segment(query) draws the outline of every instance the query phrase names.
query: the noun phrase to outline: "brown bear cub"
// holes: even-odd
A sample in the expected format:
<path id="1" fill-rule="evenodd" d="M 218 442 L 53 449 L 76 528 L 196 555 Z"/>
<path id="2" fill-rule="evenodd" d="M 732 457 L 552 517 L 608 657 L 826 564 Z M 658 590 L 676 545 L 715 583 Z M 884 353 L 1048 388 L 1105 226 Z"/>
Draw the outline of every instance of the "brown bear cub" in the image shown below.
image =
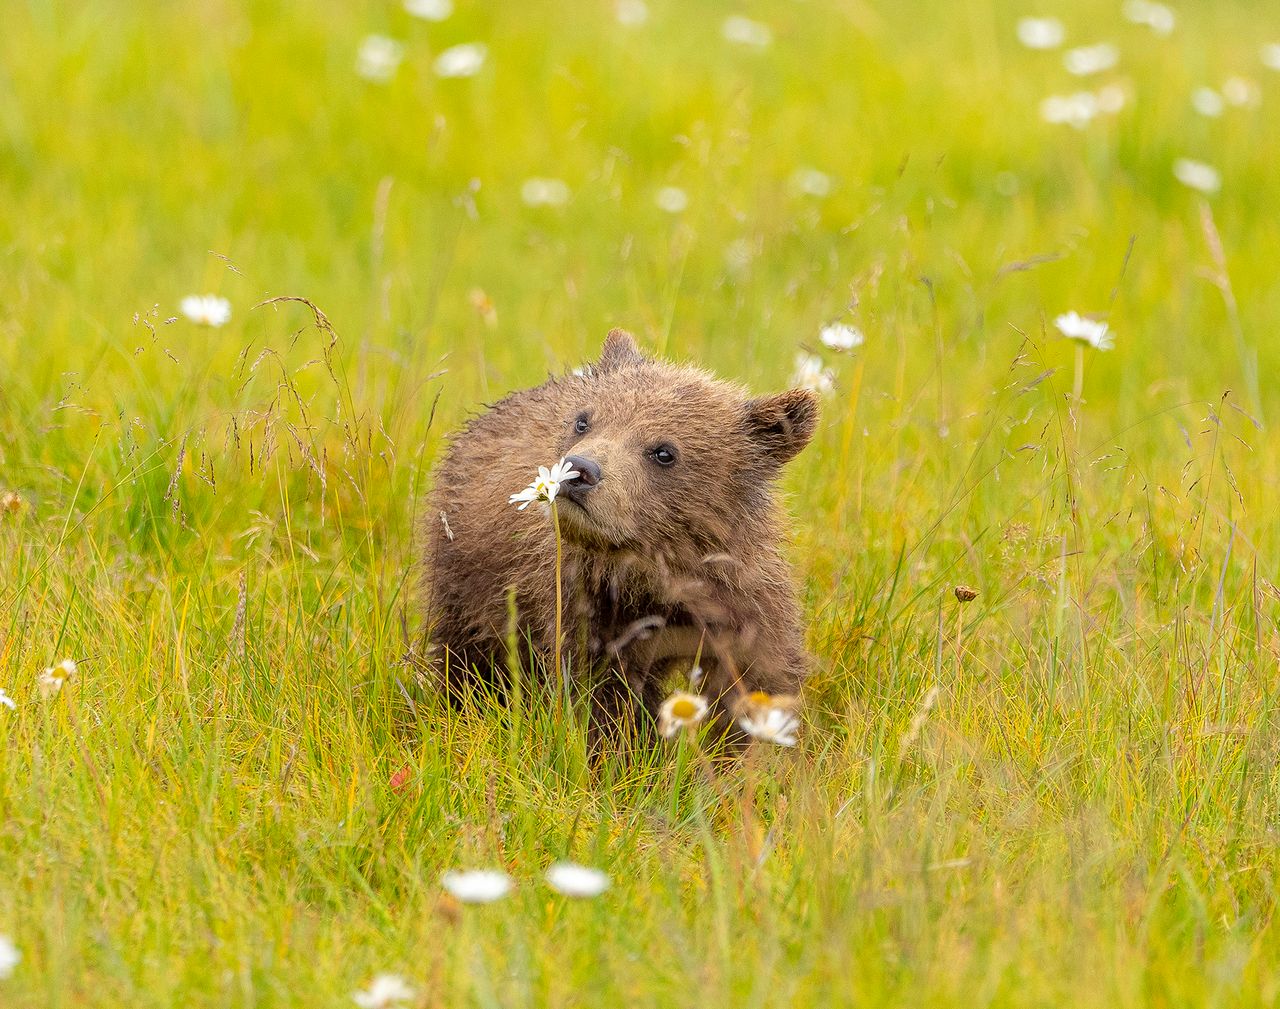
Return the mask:
<path id="1" fill-rule="evenodd" d="M 702 670 L 701 690 L 715 705 L 722 728 L 728 727 L 735 703 L 751 692 L 796 693 L 808 670 L 801 620 L 788 566 L 780 551 L 783 527 L 771 487 L 781 468 L 808 443 L 815 427 L 819 407 L 814 393 L 799 389 L 757 398 L 700 370 L 646 357 L 625 331 L 611 331 L 598 361 L 577 372 L 508 396 L 470 422 L 456 437 L 439 467 L 424 521 L 426 628 L 433 664 L 450 690 L 475 677 L 501 684 L 507 676 L 510 599 L 513 595 L 522 661 L 546 672 L 553 666 L 556 600 L 556 538 L 549 507 L 541 503 L 519 511 L 507 499 L 530 483 L 538 468 L 565 458 L 579 474 L 562 484 L 556 503 L 562 534 L 563 670 L 570 684 L 590 690 L 596 730 L 632 720 L 638 706 L 654 715 L 674 675 L 687 679 L 696 663 Z"/>

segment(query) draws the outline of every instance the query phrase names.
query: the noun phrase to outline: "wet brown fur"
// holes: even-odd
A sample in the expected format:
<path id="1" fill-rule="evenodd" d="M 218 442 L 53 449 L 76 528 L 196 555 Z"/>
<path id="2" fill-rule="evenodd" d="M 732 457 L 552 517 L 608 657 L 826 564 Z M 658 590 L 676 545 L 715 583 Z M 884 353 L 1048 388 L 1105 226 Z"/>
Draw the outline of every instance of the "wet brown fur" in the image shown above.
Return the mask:
<path id="1" fill-rule="evenodd" d="M 555 616 L 555 540 L 550 511 L 543 503 L 519 511 L 507 498 L 530 483 L 536 468 L 572 454 L 599 462 L 605 476 L 587 497 L 585 511 L 562 495 L 557 502 L 563 538 L 564 666 L 573 683 L 590 683 L 598 719 L 627 720 L 637 701 L 653 714 L 672 672 L 687 674 L 697 658 L 704 671 L 703 693 L 718 700 L 721 720 L 736 698 L 752 690 L 794 694 L 808 671 L 801 620 L 788 565 L 779 551 L 784 529 L 771 486 L 781 467 L 807 444 L 817 420 L 817 399 L 804 389 L 754 399 L 743 389 L 699 370 L 643 356 L 628 333 L 615 329 L 606 340 L 600 359 L 579 373 L 550 379 L 540 386 L 511 394 L 474 419 L 458 434 L 440 464 L 421 528 L 426 628 L 434 660 L 452 689 L 472 676 L 502 680 L 506 667 L 509 587 L 514 587 L 520 637 L 550 668 Z M 662 468 L 648 455 L 659 443 L 675 447 L 677 463 Z M 585 414 L 590 430 L 579 435 L 574 421 Z"/>

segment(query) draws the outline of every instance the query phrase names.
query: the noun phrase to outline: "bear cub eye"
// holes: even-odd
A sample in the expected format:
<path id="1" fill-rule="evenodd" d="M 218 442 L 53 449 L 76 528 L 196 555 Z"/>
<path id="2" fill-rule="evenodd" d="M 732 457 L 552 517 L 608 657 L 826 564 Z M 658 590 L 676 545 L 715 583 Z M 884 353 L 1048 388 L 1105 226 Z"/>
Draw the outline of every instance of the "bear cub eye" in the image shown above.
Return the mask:
<path id="1" fill-rule="evenodd" d="M 590 425 L 588 416 L 585 412 L 578 415 L 574 422 L 574 431 L 578 434 L 585 434 L 589 429 Z"/>
<path id="2" fill-rule="evenodd" d="M 674 464 L 677 458 L 675 450 L 671 445 L 663 444 L 649 450 L 649 457 L 660 466 L 668 467 Z"/>

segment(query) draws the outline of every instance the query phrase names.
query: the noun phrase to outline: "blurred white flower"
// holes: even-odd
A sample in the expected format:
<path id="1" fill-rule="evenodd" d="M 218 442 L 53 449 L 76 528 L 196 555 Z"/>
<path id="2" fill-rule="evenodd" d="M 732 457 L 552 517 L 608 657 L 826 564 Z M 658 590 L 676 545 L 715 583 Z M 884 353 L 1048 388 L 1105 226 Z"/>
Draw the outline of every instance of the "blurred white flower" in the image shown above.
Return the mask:
<path id="1" fill-rule="evenodd" d="M 386 83 L 392 79 L 403 59 L 404 53 L 404 46 L 395 39 L 379 34 L 370 34 L 362 40 L 357 51 L 356 72 L 361 78 L 374 83 Z"/>
<path id="2" fill-rule="evenodd" d="M 1132 23 L 1147 26 L 1158 35 L 1165 36 L 1170 35 L 1176 26 L 1176 16 L 1174 11 L 1164 4 L 1150 0 L 1126 0 L 1122 7 L 1123 16 Z"/>
<path id="3" fill-rule="evenodd" d="M 756 48 L 767 48 L 771 43 L 773 38 L 771 29 L 765 24 L 737 15 L 727 17 L 722 26 L 722 35 L 725 40 L 735 44 Z"/>
<path id="4" fill-rule="evenodd" d="M 1194 89 L 1191 95 L 1191 104 L 1196 112 L 1207 117 L 1220 117 L 1224 110 L 1225 104 L 1222 96 L 1212 88 L 1205 86 L 1201 86 Z"/>
<path id="5" fill-rule="evenodd" d="M 740 727 L 755 739 L 790 747 L 796 744 L 800 721 L 795 709 L 797 699 L 788 695 L 770 695 L 761 691 L 751 693 L 740 706 L 737 719 Z"/>
<path id="6" fill-rule="evenodd" d="M 521 188 L 521 197 L 524 203 L 531 207 L 546 206 L 562 206 L 569 201 L 571 194 L 569 186 L 560 179 L 535 177 L 525 180 Z"/>
<path id="7" fill-rule="evenodd" d="M 1095 45 L 1078 47 L 1066 51 L 1063 55 L 1063 63 L 1068 72 L 1076 76 L 1087 76 L 1110 69 L 1118 63 L 1119 51 L 1115 45 L 1103 42 Z"/>
<path id="8" fill-rule="evenodd" d="M 64 685 L 76 675 L 78 668 L 74 660 L 69 658 L 63 660 L 55 666 L 45 669 L 37 678 L 37 684 L 42 697 L 51 697 L 60 692 Z"/>
<path id="9" fill-rule="evenodd" d="M 1191 188 L 1206 194 L 1214 194 L 1221 189 L 1221 176 L 1218 170 L 1207 163 L 1187 158 L 1179 158 L 1174 162 L 1173 173 L 1178 181 Z"/>
<path id="10" fill-rule="evenodd" d="M 1058 315 L 1054 321 L 1056 328 L 1067 338 L 1090 346 L 1101 351 L 1113 350 L 1114 342 L 1107 323 L 1091 320 L 1074 311 Z"/>
<path id="11" fill-rule="evenodd" d="M 672 214 L 678 214 L 684 211 L 688 205 L 688 197 L 683 189 L 673 186 L 664 186 L 657 190 L 655 197 L 655 202 L 659 209 Z"/>
<path id="12" fill-rule="evenodd" d="M 647 23 L 649 12 L 647 5 L 641 0 L 617 0 L 615 7 L 615 16 L 618 23 L 626 27 L 637 27 Z"/>
<path id="13" fill-rule="evenodd" d="M 839 323 L 833 323 L 820 328 L 819 338 L 822 343 L 829 348 L 840 351 L 848 351 L 863 345 L 865 341 L 865 335 L 858 329 L 850 325 Z"/>
<path id="14" fill-rule="evenodd" d="M 1066 124 L 1082 130 L 1097 116 L 1099 110 L 1097 97 L 1091 92 L 1083 91 L 1064 96 L 1053 95 L 1046 98 L 1041 102 L 1040 113 L 1042 120 L 1052 124 Z"/>
<path id="15" fill-rule="evenodd" d="M 658 715 L 658 732 L 664 738 L 672 738 L 679 730 L 693 728 L 706 717 L 709 709 L 708 703 L 701 695 L 680 691 L 676 691 L 666 698 L 660 707 Z"/>
<path id="16" fill-rule="evenodd" d="M 441 878 L 442 886 L 455 898 L 464 903 L 491 903 L 505 896 L 511 888 L 511 879 L 506 873 L 497 870 L 446 871 Z"/>
<path id="17" fill-rule="evenodd" d="M 1260 57 L 1263 64 L 1270 69 L 1280 71 L 1280 43 L 1272 43 L 1264 45 L 1260 51 Z"/>
<path id="18" fill-rule="evenodd" d="M 404 8 L 409 14 L 425 20 L 438 22 L 443 21 L 450 17 L 453 12 L 453 0 L 404 0 L 403 4 Z"/>
<path id="19" fill-rule="evenodd" d="M 0 705 L 8 708 L 11 710 L 16 710 L 16 703 L 8 693 L 2 688 L 0 688 Z"/>
<path id="20" fill-rule="evenodd" d="M 13 942 L 8 936 L 0 934 L 0 979 L 9 978 L 22 958 L 21 953 Z"/>
<path id="21" fill-rule="evenodd" d="M 547 883 L 555 890 L 567 896 L 579 898 L 589 898 L 598 896 L 610 887 L 610 877 L 600 870 L 568 862 L 560 862 L 549 867 L 545 875 Z"/>
<path id="22" fill-rule="evenodd" d="M 367 989 L 353 993 L 352 998 L 361 1009 L 390 1009 L 408 1002 L 414 998 L 416 993 L 403 978 L 394 974 L 385 973 L 374 976 Z"/>
<path id="23" fill-rule="evenodd" d="M 796 355 L 794 375 L 791 382 L 796 386 L 820 393 L 829 393 L 834 386 L 834 375 L 824 364 L 820 357 L 802 352 Z"/>
<path id="24" fill-rule="evenodd" d="M 1110 84 L 1100 88 L 1096 94 L 1097 108 L 1099 112 L 1109 114 L 1117 113 L 1123 109 L 1127 101 L 1127 96 L 1124 86 L 1117 84 Z"/>
<path id="25" fill-rule="evenodd" d="M 1246 106 L 1258 104 L 1261 96 L 1259 87 L 1254 81 L 1238 76 L 1232 76 L 1223 82 L 1222 89 L 1222 94 L 1228 103 L 1235 106 Z"/>
<path id="26" fill-rule="evenodd" d="M 548 503 L 554 502 L 562 483 L 581 475 L 563 458 L 549 468 L 539 465 L 537 477 L 527 488 L 510 496 L 509 503 L 518 505 L 518 510 L 525 510 L 529 504 L 539 500 Z"/>
<path id="27" fill-rule="evenodd" d="M 460 78 L 474 76 L 484 67 L 488 53 L 488 47 L 483 43 L 465 43 L 445 49 L 436 58 L 433 65 L 434 72 L 441 78 Z"/>
<path id="28" fill-rule="evenodd" d="M 1027 48 L 1039 50 L 1053 49 L 1061 45 L 1065 38 L 1065 27 L 1059 19 L 1051 17 L 1023 17 L 1017 22 L 1016 29 L 1018 40 Z"/>
<path id="29" fill-rule="evenodd" d="M 750 267 L 754 254 L 754 250 L 751 243 L 747 239 L 740 238 L 732 241 L 727 245 L 724 251 L 725 267 L 732 273 L 740 275 L 745 273 Z"/>
<path id="30" fill-rule="evenodd" d="M 212 294 L 200 296 L 193 295 L 183 298 L 180 304 L 181 313 L 195 323 L 212 327 L 219 327 L 227 323 L 231 317 L 231 304 L 227 299 Z"/>
<path id="31" fill-rule="evenodd" d="M 799 167 L 793 171 L 789 179 L 788 186 L 792 194 L 824 198 L 830 194 L 832 186 L 832 182 L 829 175 L 815 168 L 809 167 Z"/>

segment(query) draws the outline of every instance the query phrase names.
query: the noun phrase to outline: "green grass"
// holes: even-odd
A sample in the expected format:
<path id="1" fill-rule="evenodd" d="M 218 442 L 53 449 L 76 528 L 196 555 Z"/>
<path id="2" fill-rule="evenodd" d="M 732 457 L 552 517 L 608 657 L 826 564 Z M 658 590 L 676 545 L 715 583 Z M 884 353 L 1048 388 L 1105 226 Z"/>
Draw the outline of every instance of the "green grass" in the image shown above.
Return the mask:
<path id="1" fill-rule="evenodd" d="M 1168 40 L 1125 22 L 1112 2 L 1059 3 L 1072 42 L 1117 41 L 1121 67 L 1084 83 L 1013 39 L 1018 7 L 996 0 L 939 5 L 777 0 L 738 5 L 652 1 L 646 26 L 622 28 L 606 2 L 468 4 L 441 25 L 413 20 L 394 3 L 9 1 L 0 41 L 0 480 L 26 507 L 0 519 L 0 682 L 19 707 L 0 711 L 0 928 L 24 953 L 0 991 L 3 1006 L 344 1006 L 375 971 L 402 972 L 429 1006 L 1268 1006 L 1280 999 L 1278 804 L 1280 645 L 1277 230 L 1280 76 L 1258 62 L 1259 44 L 1280 39 L 1272 5 L 1187 0 Z M 838 375 L 817 438 L 785 477 L 815 668 L 800 748 L 758 751 L 709 780 L 690 751 L 661 747 L 632 763 L 588 768 L 581 732 L 545 705 L 447 712 L 402 660 L 414 631 L 412 517 L 446 435 L 479 404 L 591 356 L 610 325 L 764 391 L 786 386 L 795 354 L 836 318 L 865 329 L 865 348 L 827 361 Z M 1127 88 L 1128 106 L 1081 131 L 1040 121 L 1040 98 L 1113 81 Z M 1074 353 L 1050 322 L 1066 309 L 1107 313 L 1117 349 L 1085 356 L 1084 404 L 1073 408 Z M 505 902 L 461 909 L 441 900 L 442 869 L 501 865 L 519 884 Z M 615 886 L 599 900 L 567 904 L 539 882 L 546 864 L 566 856 L 606 869 Z M 1258 81 L 1261 103 L 1206 120 L 1190 111 L 1189 89 L 1233 74 Z M 402 39 L 406 61 L 385 87 L 355 77 L 355 48 L 370 31 Z M 430 62 L 447 44 L 487 42 L 489 64 L 472 80 L 437 80 Z M 183 296 L 208 290 L 232 300 L 233 320 L 220 330 L 169 320 Z M 1172 177 L 1180 155 L 1215 163 L 1224 185 L 1208 202 Z M 564 178 L 574 195 L 562 209 L 525 207 L 519 185 L 530 175 Z M 769 23 L 774 45 L 747 51 L 719 37 L 731 12 Z M 71 655 L 81 674 L 58 698 L 40 700 L 37 673 Z M 787 179 L 804 165 L 833 177 L 827 199 L 791 195 Z M 664 184 L 689 193 L 679 216 L 654 206 Z M 951 593 L 962 582 L 982 593 L 963 609 Z"/>

